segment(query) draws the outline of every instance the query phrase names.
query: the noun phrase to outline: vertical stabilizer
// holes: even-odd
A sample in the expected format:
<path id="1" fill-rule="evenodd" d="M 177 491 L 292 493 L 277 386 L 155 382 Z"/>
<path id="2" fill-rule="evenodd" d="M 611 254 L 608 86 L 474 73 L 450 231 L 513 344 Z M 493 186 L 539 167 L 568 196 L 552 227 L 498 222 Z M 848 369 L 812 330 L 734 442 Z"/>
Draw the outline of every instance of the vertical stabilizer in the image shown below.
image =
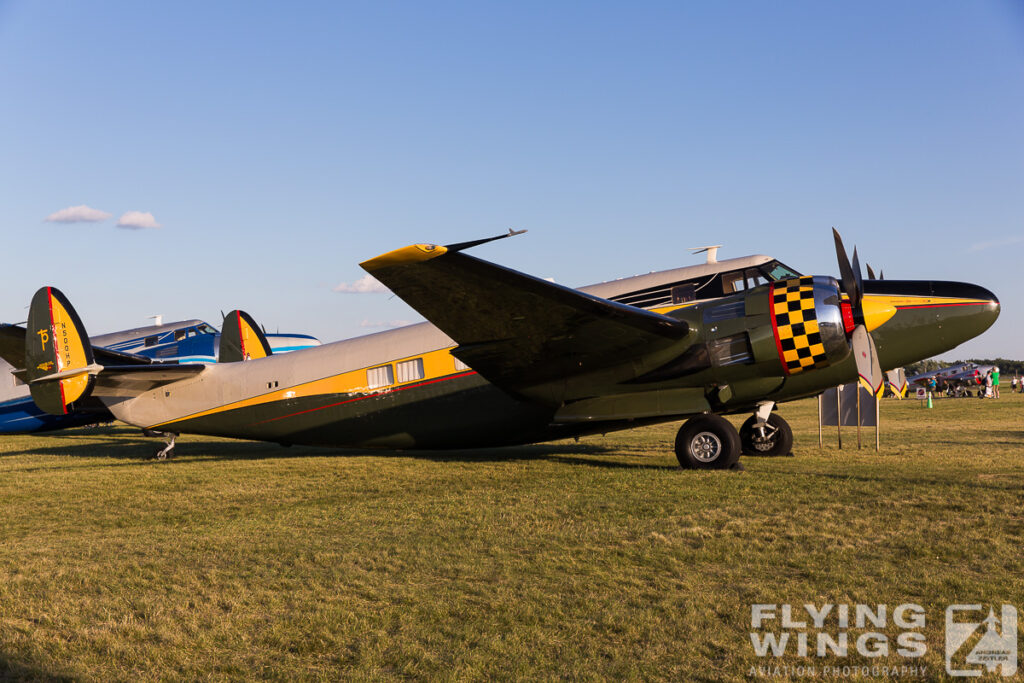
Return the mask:
<path id="1" fill-rule="evenodd" d="M 94 380 L 89 373 L 94 369 L 92 349 L 83 325 L 73 307 L 60 290 L 52 287 L 43 287 L 35 293 L 30 306 L 25 341 L 25 370 L 32 397 L 39 408 L 51 414 L 61 415 L 73 412 L 75 402 L 87 396 Z"/>
<path id="2" fill-rule="evenodd" d="M 266 337 L 249 314 L 239 310 L 234 310 L 227 314 L 222 327 L 219 346 L 218 362 L 233 362 L 257 359 L 266 357 L 272 354 L 271 348 Z"/>

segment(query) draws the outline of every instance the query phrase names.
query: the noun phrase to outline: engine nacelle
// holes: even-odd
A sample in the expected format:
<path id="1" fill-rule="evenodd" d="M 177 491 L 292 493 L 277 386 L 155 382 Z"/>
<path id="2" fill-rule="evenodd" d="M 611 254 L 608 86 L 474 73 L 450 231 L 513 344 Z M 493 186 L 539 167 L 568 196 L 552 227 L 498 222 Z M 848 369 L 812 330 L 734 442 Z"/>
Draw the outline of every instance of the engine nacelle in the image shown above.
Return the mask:
<path id="1" fill-rule="evenodd" d="M 772 329 L 780 362 L 786 376 L 829 366 L 847 359 L 851 350 L 846 332 L 853 330 L 853 321 L 848 303 L 843 301 L 838 282 L 834 278 L 826 276 L 804 276 L 798 278 L 773 282 L 769 290 L 769 301 Z"/>

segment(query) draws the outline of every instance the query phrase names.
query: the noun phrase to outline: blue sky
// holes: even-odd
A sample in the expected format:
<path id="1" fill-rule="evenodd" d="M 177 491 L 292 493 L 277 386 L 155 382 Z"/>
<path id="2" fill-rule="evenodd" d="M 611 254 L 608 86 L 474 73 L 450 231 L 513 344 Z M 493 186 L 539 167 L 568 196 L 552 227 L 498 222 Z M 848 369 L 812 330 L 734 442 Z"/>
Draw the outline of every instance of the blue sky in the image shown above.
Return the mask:
<path id="1" fill-rule="evenodd" d="M 310 332 L 329 342 L 419 317 L 391 294 L 333 291 L 364 276 L 357 262 L 411 242 L 450 243 L 526 227 L 528 235 L 482 247 L 476 255 L 572 286 L 699 262 L 686 247 L 722 243 L 721 257 L 767 252 L 804 272 L 836 274 L 830 226 L 889 277 L 965 280 L 992 288 L 1003 302 L 1003 316 L 992 330 L 948 355 L 1024 357 L 1020 270 L 1024 269 L 1024 7 L 1018 2 L 412 3 L 0 2 L 0 223 L 5 267 L 0 319 L 19 321 L 35 288 L 52 283 L 69 295 L 92 334 L 144 324 L 148 315 L 219 321 L 219 311 L 243 307 L 271 330 Z M 83 204 L 111 216 L 97 222 L 47 223 L 46 216 Z M 117 228 L 117 221 L 160 227 Z"/>

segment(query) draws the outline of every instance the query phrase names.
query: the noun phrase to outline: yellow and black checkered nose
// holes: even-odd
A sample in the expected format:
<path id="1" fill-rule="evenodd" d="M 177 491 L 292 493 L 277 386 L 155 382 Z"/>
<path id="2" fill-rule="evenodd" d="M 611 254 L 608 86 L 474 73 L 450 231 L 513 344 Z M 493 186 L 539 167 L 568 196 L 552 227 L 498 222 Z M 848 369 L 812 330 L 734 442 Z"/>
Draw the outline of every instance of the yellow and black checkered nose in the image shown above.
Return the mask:
<path id="1" fill-rule="evenodd" d="M 823 342 L 815 305 L 813 276 L 805 277 L 773 283 L 772 295 L 773 328 L 780 358 L 787 375 L 797 374 L 805 370 L 823 367 L 829 364 L 828 356 Z"/>

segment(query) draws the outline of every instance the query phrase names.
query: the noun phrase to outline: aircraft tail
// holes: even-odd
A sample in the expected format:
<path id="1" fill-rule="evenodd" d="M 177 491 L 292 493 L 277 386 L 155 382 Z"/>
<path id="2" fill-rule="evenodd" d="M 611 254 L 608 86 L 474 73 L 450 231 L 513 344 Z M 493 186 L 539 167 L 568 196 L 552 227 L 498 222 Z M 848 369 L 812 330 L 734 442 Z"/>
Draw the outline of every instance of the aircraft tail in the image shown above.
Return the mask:
<path id="1" fill-rule="evenodd" d="M 272 355 L 271 347 L 265 335 L 249 314 L 239 310 L 233 310 L 225 316 L 220 337 L 218 362 L 235 362 L 263 358 Z"/>
<path id="2" fill-rule="evenodd" d="M 89 396 L 94 382 L 94 372 L 99 368 L 94 363 L 93 352 L 88 336 L 77 314 L 64 294 L 54 287 L 43 287 L 34 294 L 30 307 L 25 338 L 25 375 L 34 401 L 39 408 L 51 414 L 62 415 L 74 412 L 75 403 Z"/>

